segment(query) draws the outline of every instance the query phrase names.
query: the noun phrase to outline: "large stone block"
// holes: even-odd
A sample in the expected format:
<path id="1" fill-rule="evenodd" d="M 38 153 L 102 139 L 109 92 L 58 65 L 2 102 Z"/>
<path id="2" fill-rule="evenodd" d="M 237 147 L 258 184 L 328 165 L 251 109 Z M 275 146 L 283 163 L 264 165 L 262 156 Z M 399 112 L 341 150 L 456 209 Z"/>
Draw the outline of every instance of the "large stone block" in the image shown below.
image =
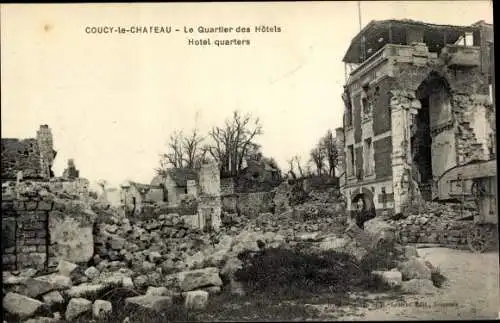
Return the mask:
<path id="1" fill-rule="evenodd" d="M 66 320 L 71 321 L 72 321 L 85 313 L 90 312 L 92 309 L 92 302 L 86 299 L 82 298 L 72 298 L 68 304 L 65 315 Z"/>
<path id="2" fill-rule="evenodd" d="M 178 281 L 179 286 L 182 291 L 191 291 L 199 288 L 213 286 L 222 286 L 222 281 L 219 275 L 219 270 L 214 267 L 209 267 L 207 268 L 182 272 L 176 274 Z"/>
<path id="3" fill-rule="evenodd" d="M 168 309 L 172 304 L 172 297 L 170 296 L 141 295 L 143 296 L 130 297 L 125 299 L 125 304 L 133 304 L 139 307 L 151 310 L 160 312 Z"/>
<path id="4" fill-rule="evenodd" d="M 58 258 L 77 263 L 83 262 L 87 262 L 92 258 L 94 251 L 93 224 L 95 217 L 91 214 L 84 212 L 74 215 L 67 215 L 54 211 L 49 214 L 49 228 L 51 243 L 55 245 L 55 253 Z"/>
<path id="5" fill-rule="evenodd" d="M 5 295 L 3 299 L 3 309 L 7 312 L 11 314 L 15 315 L 22 319 L 27 318 L 33 315 L 43 307 L 43 303 L 35 299 L 22 295 L 15 293 L 10 292 Z"/>

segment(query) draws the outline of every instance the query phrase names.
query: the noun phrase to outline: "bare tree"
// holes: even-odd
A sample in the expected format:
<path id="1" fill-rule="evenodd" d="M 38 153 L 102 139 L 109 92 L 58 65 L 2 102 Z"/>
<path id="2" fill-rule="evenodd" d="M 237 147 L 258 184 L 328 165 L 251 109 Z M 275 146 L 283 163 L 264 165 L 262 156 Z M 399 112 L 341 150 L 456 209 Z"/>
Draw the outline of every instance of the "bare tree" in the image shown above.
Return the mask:
<path id="1" fill-rule="evenodd" d="M 339 155 L 338 150 L 336 145 L 337 143 L 332 131 L 328 130 L 326 134 L 321 138 L 319 144 L 319 148 L 323 151 L 325 156 L 328 163 L 328 173 L 330 177 L 336 177 L 335 170 L 336 166 L 337 168 L 338 163 L 338 159 Z"/>
<path id="2" fill-rule="evenodd" d="M 175 131 L 170 135 L 167 147 L 167 152 L 163 154 L 160 163 L 162 167 L 166 167 L 170 165 L 176 168 L 181 168 L 184 164 L 184 149 L 183 151 L 184 137 L 182 131 Z"/>
<path id="3" fill-rule="evenodd" d="M 183 144 L 182 151 L 183 159 L 185 162 L 185 167 L 190 168 L 195 168 L 197 165 L 196 161 L 199 157 L 200 149 L 199 145 L 203 142 L 204 138 L 200 136 L 196 128 L 192 130 L 190 135 L 186 137 L 183 137 Z"/>
<path id="4" fill-rule="evenodd" d="M 298 178 L 297 177 L 294 170 L 294 162 L 295 158 L 293 157 L 287 161 L 289 166 L 289 172 L 294 180 Z"/>
<path id="5" fill-rule="evenodd" d="M 312 149 L 310 153 L 310 161 L 314 164 L 318 176 L 321 176 L 325 166 L 325 152 L 318 144 L 318 146 Z"/>
<path id="6" fill-rule="evenodd" d="M 251 114 L 241 115 L 239 111 L 234 111 L 231 119 L 226 120 L 223 127 L 216 126 L 208 133 L 213 142 L 209 148 L 209 152 L 214 159 L 220 163 L 221 171 L 224 175 L 234 176 L 241 170 L 243 163 L 249 152 L 255 150 L 258 146 L 254 141 L 257 136 L 262 134 L 262 127 L 258 118 L 253 119 Z"/>
<path id="7" fill-rule="evenodd" d="M 170 135 L 167 147 L 167 152 L 161 155 L 160 162 L 160 167 L 155 170 L 158 175 L 166 176 L 167 167 L 182 168 L 198 168 L 206 159 L 208 148 L 202 145 L 204 138 L 199 134 L 198 129 L 194 128 L 187 137 L 182 131 L 175 131 Z"/>

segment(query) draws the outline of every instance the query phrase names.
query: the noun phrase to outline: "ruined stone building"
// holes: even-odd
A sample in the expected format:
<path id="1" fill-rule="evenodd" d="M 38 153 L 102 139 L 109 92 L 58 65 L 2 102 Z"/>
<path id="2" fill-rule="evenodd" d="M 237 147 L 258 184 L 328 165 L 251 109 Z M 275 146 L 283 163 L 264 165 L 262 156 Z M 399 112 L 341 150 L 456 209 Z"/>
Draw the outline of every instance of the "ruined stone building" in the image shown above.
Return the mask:
<path id="1" fill-rule="evenodd" d="M 167 170 L 166 175 L 164 178 L 163 187 L 165 191 L 169 205 L 174 206 L 180 203 L 184 196 L 188 195 L 188 194 L 195 198 L 197 197 L 198 193 L 199 176 L 199 172 L 194 169 L 182 168 L 174 168 Z"/>
<path id="2" fill-rule="evenodd" d="M 221 214 L 222 210 L 220 170 L 218 163 L 203 164 L 199 169 L 177 168 L 172 168 L 167 170 L 164 175 L 157 175 L 151 182 L 152 186 L 156 187 L 160 190 L 161 194 L 157 194 L 158 198 L 162 194 L 163 202 L 167 203 L 169 208 L 175 209 L 175 212 L 189 212 L 189 214 L 184 214 L 188 223 L 192 226 L 202 229 L 209 228 L 217 230 L 221 224 Z M 193 209 L 190 207 L 193 202 Z M 187 201 L 187 205 L 182 204 Z M 188 201 L 185 199 L 189 197 Z"/>
<path id="3" fill-rule="evenodd" d="M 150 185 L 146 184 L 139 183 L 131 181 L 128 181 L 120 186 L 120 201 L 127 211 L 133 214 L 137 215 L 141 214 L 143 209 L 146 204 L 153 204 L 157 202 L 161 202 L 163 199 L 163 191 L 158 187 L 154 187 Z"/>
<path id="4" fill-rule="evenodd" d="M 10 138 L 1 138 L 2 150 L 2 181 L 11 180 L 15 180 L 21 170 L 24 179 L 48 180 L 54 176 L 52 168 L 54 159 L 57 154 L 53 147 L 53 139 L 51 131 L 48 125 L 41 125 L 37 133 L 35 138 L 24 139 Z"/>
<path id="5" fill-rule="evenodd" d="M 380 213 L 400 213 L 403 207 L 411 201 L 419 198 L 430 200 L 436 197 L 435 183 L 448 169 L 479 160 L 489 160 L 495 158 L 495 113 L 492 101 L 493 73 L 493 26 L 481 21 L 470 26 L 437 25 L 408 20 L 371 21 L 354 37 L 343 59 L 348 73 L 343 96 L 345 106 L 343 134 L 344 155 L 341 163 L 342 171 L 341 186 L 348 202 L 348 210 L 353 211 L 353 202 L 360 198 Z M 337 129 L 337 137 L 343 130 Z"/>

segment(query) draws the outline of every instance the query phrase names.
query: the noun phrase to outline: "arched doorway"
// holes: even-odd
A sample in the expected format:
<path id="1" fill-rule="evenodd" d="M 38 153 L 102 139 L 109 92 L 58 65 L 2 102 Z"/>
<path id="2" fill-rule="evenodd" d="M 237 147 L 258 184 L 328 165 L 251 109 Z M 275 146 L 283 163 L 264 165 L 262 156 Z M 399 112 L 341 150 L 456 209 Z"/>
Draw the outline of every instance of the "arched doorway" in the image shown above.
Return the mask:
<path id="1" fill-rule="evenodd" d="M 364 228 L 364 223 L 367 221 L 376 217 L 376 210 L 373 198 L 373 193 L 363 187 L 360 192 L 354 195 L 351 201 L 351 205 L 354 212 L 354 217 L 357 225 L 362 229 Z"/>
<path id="2" fill-rule="evenodd" d="M 451 95 L 449 85 L 445 78 L 435 72 L 431 72 L 416 90 L 416 97 L 420 102 L 420 107 L 417 112 L 412 118 L 410 143 L 411 147 L 412 166 L 411 175 L 415 183 L 417 183 L 421 196 L 425 200 L 432 200 L 432 192 L 433 180 L 441 175 L 448 169 L 456 165 L 455 135 L 453 128 L 453 121 L 451 105 Z M 439 146 L 439 152 L 435 151 L 437 146 Z"/>

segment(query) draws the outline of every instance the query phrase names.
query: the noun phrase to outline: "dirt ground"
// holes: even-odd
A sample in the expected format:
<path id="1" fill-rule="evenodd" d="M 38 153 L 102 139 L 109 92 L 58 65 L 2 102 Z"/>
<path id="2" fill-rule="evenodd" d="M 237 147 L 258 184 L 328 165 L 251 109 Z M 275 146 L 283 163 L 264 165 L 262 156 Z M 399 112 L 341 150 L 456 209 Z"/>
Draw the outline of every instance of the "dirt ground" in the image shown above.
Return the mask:
<path id="1" fill-rule="evenodd" d="M 447 283 L 434 295 L 403 296 L 403 300 L 384 300 L 361 309 L 351 308 L 332 308 L 328 305 L 320 311 L 324 314 L 324 319 L 333 318 L 344 321 L 357 320 L 439 320 L 478 319 L 496 319 L 500 317 L 499 256 L 498 252 L 493 252 L 481 254 L 474 254 L 466 250 L 457 250 L 445 248 L 429 248 L 427 249 L 418 249 L 419 254 L 441 269 L 441 271 L 448 279 Z"/>

